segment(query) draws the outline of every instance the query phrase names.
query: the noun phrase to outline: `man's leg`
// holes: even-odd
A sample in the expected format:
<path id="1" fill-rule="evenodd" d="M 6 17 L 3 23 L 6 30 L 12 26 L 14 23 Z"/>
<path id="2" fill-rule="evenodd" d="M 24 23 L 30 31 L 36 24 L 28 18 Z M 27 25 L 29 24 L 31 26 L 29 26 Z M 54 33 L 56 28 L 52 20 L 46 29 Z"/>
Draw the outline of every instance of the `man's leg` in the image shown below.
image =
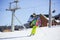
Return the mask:
<path id="1" fill-rule="evenodd" d="M 32 31 L 30 35 L 30 36 L 35 34 L 36 32 L 36 26 L 33 26 Z"/>

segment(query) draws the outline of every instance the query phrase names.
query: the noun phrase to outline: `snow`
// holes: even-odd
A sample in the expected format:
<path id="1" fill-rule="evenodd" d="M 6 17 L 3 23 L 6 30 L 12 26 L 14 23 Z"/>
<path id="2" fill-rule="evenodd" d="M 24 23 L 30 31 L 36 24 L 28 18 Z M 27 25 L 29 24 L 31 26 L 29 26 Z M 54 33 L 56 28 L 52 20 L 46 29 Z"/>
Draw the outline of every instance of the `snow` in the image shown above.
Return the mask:
<path id="1" fill-rule="evenodd" d="M 60 21 L 60 20 L 54 20 L 59 23 Z"/>
<path id="2" fill-rule="evenodd" d="M 43 27 L 37 28 L 37 31 L 35 35 L 30 37 L 31 36 L 29 36 L 31 32 L 31 28 L 20 31 L 8 32 L 0 32 L 0 40 L 60 40 L 60 25 L 56 26 L 52 26 L 51 28 L 47 27 Z"/>

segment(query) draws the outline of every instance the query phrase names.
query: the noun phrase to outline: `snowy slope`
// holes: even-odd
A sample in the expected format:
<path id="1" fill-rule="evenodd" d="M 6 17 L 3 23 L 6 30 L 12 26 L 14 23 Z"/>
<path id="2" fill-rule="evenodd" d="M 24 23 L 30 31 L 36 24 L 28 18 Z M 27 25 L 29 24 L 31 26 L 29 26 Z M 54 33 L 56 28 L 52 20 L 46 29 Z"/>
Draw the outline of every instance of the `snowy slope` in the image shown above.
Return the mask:
<path id="1" fill-rule="evenodd" d="M 22 31 L 9 32 L 0 32 L 0 40 L 60 40 L 60 26 L 55 26 L 50 28 L 46 27 L 37 28 L 37 31 L 35 35 L 30 37 L 28 35 L 30 34 L 31 30 L 31 29 L 22 30 Z"/>

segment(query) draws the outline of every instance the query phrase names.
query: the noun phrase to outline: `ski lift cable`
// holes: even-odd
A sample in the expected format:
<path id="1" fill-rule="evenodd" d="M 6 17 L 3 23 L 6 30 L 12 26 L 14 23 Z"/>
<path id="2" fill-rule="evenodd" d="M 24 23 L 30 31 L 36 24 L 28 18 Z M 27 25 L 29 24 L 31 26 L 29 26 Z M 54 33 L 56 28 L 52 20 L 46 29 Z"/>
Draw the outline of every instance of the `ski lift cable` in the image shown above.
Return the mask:
<path id="1" fill-rule="evenodd" d="M 17 20 L 24 28 L 25 29 L 27 28 L 23 25 L 22 24 L 18 18 L 14 15 Z"/>

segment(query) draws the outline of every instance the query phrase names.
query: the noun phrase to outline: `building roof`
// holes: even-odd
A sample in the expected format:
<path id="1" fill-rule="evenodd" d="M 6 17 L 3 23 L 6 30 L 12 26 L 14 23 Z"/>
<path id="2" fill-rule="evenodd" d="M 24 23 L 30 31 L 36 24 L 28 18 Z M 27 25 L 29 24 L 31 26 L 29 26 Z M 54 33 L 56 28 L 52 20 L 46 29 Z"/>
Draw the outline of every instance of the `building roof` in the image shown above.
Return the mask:
<path id="1" fill-rule="evenodd" d="M 60 20 L 54 20 L 58 23 L 60 23 Z"/>
<path id="2" fill-rule="evenodd" d="M 49 20 L 49 15 L 44 14 L 40 14 L 43 16 L 48 20 Z M 52 20 L 54 19 L 53 17 Z"/>

